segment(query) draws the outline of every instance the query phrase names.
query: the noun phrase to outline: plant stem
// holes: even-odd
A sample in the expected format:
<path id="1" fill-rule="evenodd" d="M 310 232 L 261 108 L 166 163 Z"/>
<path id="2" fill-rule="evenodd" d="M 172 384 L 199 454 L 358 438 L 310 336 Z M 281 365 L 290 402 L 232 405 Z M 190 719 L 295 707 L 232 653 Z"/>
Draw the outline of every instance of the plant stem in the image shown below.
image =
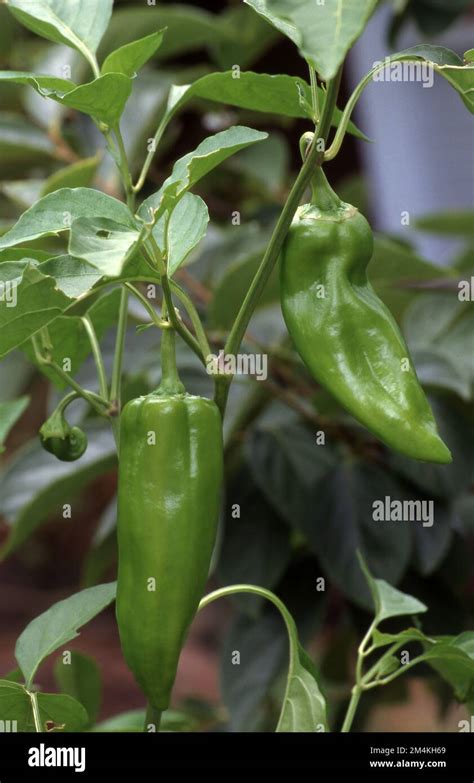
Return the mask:
<path id="1" fill-rule="evenodd" d="M 206 358 L 211 354 L 211 349 L 199 315 L 192 301 L 185 291 L 174 281 L 170 279 L 169 282 L 172 289 L 176 296 L 183 304 L 188 314 L 195 331 L 203 356 Z"/>
<path id="2" fill-rule="evenodd" d="M 128 292 L 124 285 L 122 286 L 116 337 L 114 358 L 110 394 L 110 399 L 115 404 L 117 411 L 120 411 L 121 403 L 121 377 L 126 334 L 128 315 Z"/>
<path id="3" fill-rule="evenodd" d="M 173 304 L 170 283 L 167 274 L 163 274 L 161 278 L 161 283 L 166 304 L 169 319 L 174 329 L 190 347 L 198 357 L 205 367 L 206 364 L 206 359 L 197 340 L 179 319 Z"/>
<path id="4" fill-rule="evenodd" d="M 100 347 L 93 324 L 89 316 L 85 315 L 81 319 L 84 327 L 88 335 L 97 370 L 100 394 L 103 398 L 108 399 L 108 386 L 104 363 Z"/>
<path id="5" fill-rule="evenodd" d="M 332 143 L 330 147 L 324 155 L 324 161 L 329 161 L 335 158 L 341 147 L 352 113 L 359 98 L 365 88 L 370 82 L 375 74 L 386 67 L 386 62 L 383 62 L 370 70 L 362 79 L 356 87 L 350 97 L 345 107 L 342 115 Z"/>
<path id="6" fill-rule="evenodd" d="M 359 702 L 362 693 L 362 689 L 357 685 L 355 685 L 352 690 L 352 694 L 348 709 L 341 729 L 341 733 L 345 733 L 349 732 L 352 725 Z"/>
<path id="7" fill-rule="evenodd" d="M 315 168 L 323 163 L 324 151 L 320 150 L 318 143 L 314 143 L 300 171 L 278 220 L 263 259 L 249 289 L 235 321 L 225 346 L 225 354 L 236 354 L 243 338 L 254 310 L 277 260 L 292 220 L 302 197 L 313 176 Z M 318 139 L 326 140 L 330 130 L 342 73 L 340 69 L 336 77 L 328 85 L 326 97 L 318 130 Z M 217 383 L 216 396 L 219 400 L 219 406 L 224 413 L 231 379 L 227 382 Z"/>
<path id="8" fill-rule="evenodd" d="M 158 710 L 153 707 L 148 702 L 147 706 L 144 730 L 146 732 L 148 731 L 148 727 L 150 724 L 155 726 L 156 732 L 159 732 L 161 722 L 162 712 Z"/>
<path id="9" fill-rule="evenodd" d="M 126 196 L 127 205 L 132 213 L 135 211 L 135 193 L 133 188 L 133 184 L 122 134 L 119 125 L 114 130 L 114 131 L 117 142 L 120 160 L 120 165 L 119 167 Z"/>
<path id="10" fill-rule="evenodd" d="M 36 733 L 40 733 L 44 731 L 41 721 L 41 718 L 38 701 L 37 694 L 36 692 L 29 692 L 31 702 L 34 721 Z"/>
<path id="11" fill-rule="evenodd" d="M 39 365 L 44 367 L 48 367 L 52 370 L 69 386 L 76 392 L 78 396 L 84 399 L 101 415 L 107 415 L 105 410 L 108 406 L 108 401 L 93 393 L 85 390 L 66 372 L 52 359 L 43 356 L 38 345 L 37 336 L 31 338 L 36 359 Z"/>
<path id="12" fill-rule="evenodd" d="M 132 186 L 133 192 L 136 194 L 141 190 L 144 184 L 155 154 L 157 147 L 166 127 L 167 122 L 165 114 L 156 131 L 150 151 L 149 151 L 136 184 Z"/>
<path id="13" fill-rule="evenodd" d="M 185 394 L 185 388 L 180 379 L 176 362 L 175 339 L 174 329 L 170 325 L 163 329 L 161 339 L 161 381 L 157 393 L 165 395 Z"/>
<path id="14" fill-rule="evenodd" d="M 153 322 L 157 328 L 163 328 L 163 321 L 160 317 L 151 303 L 135 286 L 128 282 L 124 283 L 124 284 L 127 289 L 138 299 L 149 314 Z"/>

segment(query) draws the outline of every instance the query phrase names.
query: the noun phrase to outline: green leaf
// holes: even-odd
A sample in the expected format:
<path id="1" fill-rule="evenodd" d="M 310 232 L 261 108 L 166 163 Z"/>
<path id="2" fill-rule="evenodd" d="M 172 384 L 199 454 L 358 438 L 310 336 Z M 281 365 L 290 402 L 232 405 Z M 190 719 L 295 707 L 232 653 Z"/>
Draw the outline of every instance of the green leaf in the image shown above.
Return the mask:
<path id="1" fill-rule="evenodd" d="M 42 197 L 62 188 L 81 188 L 90 186 L 96 174 L 100 161 L 100 155 L 83 159 L 77 162 L 62 168 L 47 178 L 42 187 L 40 195 Z"/>
<path id="2" fill-rule="evenodd" d="M 47 731 L 53 730 L 80 731 L 85 729 L 88 721 L 85 709 L 70 696 L 54 694 L 38 693 L 34 695 L 37 699 L 42 730 Z M 22 732 L 32 732 L 36 731 L 33 714 L 32 695 L 21 685 L 5 680 L 0 680 L 0 720 L 10 720 L 16 722 L 16 730 Z"/>
<path id="3" fill-rule="evenodd" d="M 321 566 L 329 579 L 353 602 L 368 609 L 372 604 L 370 594 L 360 569 L 356 554 L 359 548 L 367 560 L 370 568 L 377 576 L 382 575 L 395 584 L 402 578 L 409 563 L 413 545 L 411 523 L 400 521 L 375 521 L 374 516 L 374 503 L 383 498 L 404 499 L 403 487 L 381 468 L 374 464 L 352 461 L 337 465 L 327 472 L 313 489 L 312 502 L 295 522 L 306 537 L 311 549 L 317 556 Z M 328 446 L 316 445 L 315 438 L 314 449 L 326 450 Z"/>
<path id="4" fill-rule="evenodd" d="M 418 614 L 427 611 L 427 607 L 413 596 L 403 593 L 395 588 L 384 580 L 380 579 L 374 579 L 370 573 L 363 557 L 360 552 L 357 552 L 359 563 L 367 582 L 373 599 L 375 610 L 375 619 L 377 623 L 392 617 Z"/>
<path id="5" fill-rule="evenodd" d="M 7 5 L 11 12 L 23 25 L 37 34 L 56 43 L 61 43 L 76 48 L 90 63 L 108 25 L 112 14 L 113 0 L 82 0 L 78 3 L 61 0 L 7 0 Z"/>
<path id="6" fill-rule="evenodd" d="M 51 353 L 53 360 L 62 367 L 66 361 L 70 364 L 72 376 L 76 376 L 82 365 L 90 354 L 91 350 L 90 341 L 80 316 L 61 316 L 48 326 L 49 336 L 53 347 Z M 117 287 L 102 294 L 85 310 L 92 323 L 99 342 L 109 327 L 115 326 L 117 321 L 120 301 L 120 291 Z M 41 364 L 40 369 L 52 382 L 58 390 L 68 387 L 57 375 L 53 370 Z M 22 347 L 31 362 L 36 363 L 36 358 L 31 345 L 27 343 Z"/>
<path id="7" fill-rule="evenodd" d="M 347 53 L 364 29 L 377 4 L 377 0 L 358 0 L 357 4 L 349 0 L 326 0 L 322 4 L 309 0 L 300 0 L 296 3 L 291 3 L 286 0 L 243 0 L 296 44 L 301 54 L 317 71 L 324 81 L 334 78 Z"/>
<path id="8" fill-rule="evenodd" d="M 315 668 L 311 660 L 302 647 L 298 643 L 297 654 L 290 665 L 290 669 L 284 701 L 276 732 L 326 732 L 328 729 L 326 711 L 326 703 L 318 684 Z"/>
<path id="9" fill-rule="evenodd" d="M 78 636 L 78 629 L 96 616 L 115 599 L 116 582 L 91 587 L 55 604 L 33 620 L 29 624 L 18 638 L 15 649 L 15 657 L 24 675 L 27 687 L 31 687 L 38 668 L 46 657 Z"/>
<path id="10" fill-rule="evenodd" d="M 92 218 L 88 217 L 74 220 L 71 227 L 69 246 L 70 255 L 84 259 L 101 271 L 104 276 L 111 277 L 116 277 L 120 275 L 124 264 L 132 248 L 139 238 L 139 232 L 108 218 Z"/>
<path id="11" fill-rule="evenodd" d="M 453 687 L 456 698 L 463 702 L 471 702 L 474 698 L 474 632 L 467 631 L 456 637 L 441 637 L 440 641 L 432 646 L 423 654 L 422 659 L 431 666 Z"/>
<path id="12" fill-rule="evenodd" d="M 250 284 L 254 277 L 262 260 L 263 250 L 242 259 L 239 259 L 228 267 L 213 293 L 213 297 L 208 308 L 208 318 L 212 329 L 230 329 L 240 308 L 241 304 Z M 273 271 L 269 283 L 265 288 L 258 305 L 264 305 L 272 301 L 276 301 L 279 295 L 278 273 Z"/>
<path id="13" fill-rule="evenodd" d="M 30 72 L 16 71 L 0 71 L 0 82 L 9 82 L 33 87 L 38 93 L 44 97 L 49 97 L 50 94 L 55 94 L 61 95 L 69 92 L 77 86 L 71 81 L 58 77 Z"/>
<path id="14" fill-rule="evenodd" d="M 37 440 L 27 446 L 9 463 L 0 477 L 0 510 L 10 527 L 10 534 L 0 553 L 1 560 L 15 550 L 46 520 L 61 510 L 64 503 L 71 503 L 73 516 L 78 492 L 94 478 L 112 469 L 116 464 L 116 455 L 114 441 L 109 431 L 84 426 L 88 439 L 88 448 L 79 463 L 63 463 L 43 450 Z"/>
<path id="15" fill-rule="evenodd" d="M 412 642 L 428 643 L 432 643 L 436 640 L 426 636 L 419 628 L 412 628 L 406 629 L 398 633 L 382 633 L 376 627 L 372 634 L 372 642 L 375 648 L 378 648 L 391 645 L 395 643 L 408 644 Z"/>
<path id="16" fill-rule="evenodd" d="M 140 39 L 124 45 L 108 55 L 101 67 L 102 74 L 111 72 L 124 74 L 126 76 L 131 77 L 135 75 L 142 67 L 156 52 L 162 43 L 164 31 L 161 30 Z"/>
<path id="17" fill-rule="evenodd" d="M 168 259 L 168 274 L 172 276 L 186 260 L 188 256 L 206 234 L 209 218 L 208 208 L 204 201 L 198 196 L 187 192 L 174 209 L 168 222 L 167 237 Z M 157 225 L 153 233 L 159 247 L 164 250 L 163 225 Z"/>
<path id="18" fill-rule="evenodd" d="M 116 8 L 99 50 L 99 55 L 108 54 L 116 48 L 149 34 L 150 30 L 166 28 L 166 34 L 158 53 L 160 59 L 176 57 L 184 53 L 191 52 L 212 46 L 218 39 L 222 37 L 220 15 L 213 14 L 203 9 L 189 5 L 159 3 L 155 7 L 137 6 Z"/>
<path id="19" fill-rule="evenodd" d="M 268 134 L 264 133 L 242 126 L 235 126 L 207 138 L 193 151 L 181 158 L 175 163 L 171 174 L 165 181 L 162 188 L 143 202 L 138 213 L 145 220 L 150 220 L 150 213 L 158 214 L 175 203 L 204 176 L 225 160 L 240 150 L 252 144 L 267 138 Z"/>
<path id="20" fill-rule="evenodd" d="M 10 431 L 21 416 L 28 406 L 30 399 L 27 395 L 14 400 L 4 402 L 0 402 L 0 454 L 5 451 L 4 443 Z"/>
<path id="21" fill-rule="evenodd" d="M 318 487 L 334 466 L 334 454 L 328 447 L 317 445 L 315 435 L 291 414 L 286 421 L 278 418 L 273 422 L 264 422 L 250 433 L 245 444 L 245 452 L 254 480 L 270 504 L 291 525 L 298 526 L 308 519 L 308 510 L 317 502 L 319 491 Z"/>
<path id="22" fill-rule="evenodd" d="M 474 212 L 471 210 L 457 210 L 449 212 L 432 213 L 416 219 L 415 223 L 415 227 L 420 230 L 431 234 L 452 236 L 464 236 L 470 239 L 474 239 Z"/>
<path id="23" fill-rule="evenodd" d="M 50 97 L 64 105 L 82 112 L 91 116 L 96 120 L 113 127 L 117 125 L 121 117 L 132 89 L 132 82 L 130 78 L 120 73 L 108 73 L 91 82 L 77 87 L 61 97 L 51 93 Z"/>
<path id="24" fill-rule="evenodd" d="M 95 284 L 102 278 L 102 274 L 96 267 L 81 259 L 66 255 L 51 258 L 41 264 L 40 269 L 41 273 L 52 277 L 55 279 L 57 287 L 67 296 L 72 299 L 77 299 L 88 293 Z"/>
<path id="25" fill-rule="evenodd" d="M 165 117 L 162 121 L 166 123 L 188 102 L 194 98 L 205 99 L 249 110 L 288 116 L 296 118 L 312 118 L 312 95 L 310 85 L 300 78 L 283 75 L 271 75 L 246 71 L 236 73 L 230 70 L 225 72 L 208 74 L 189 85 L 173 86 L 170 91 Z M 360 138 L 367 138 L 351 122 L 348 131 Z M 337 127 L 341 114 L 340 110 L 335 110 L 332 124 Z M 324 98 L 324 91 L 318 87 L 320 103 Z M 301 101 L 301 95 L 305 100 Z"/>
<path id="26" fill-rule="evenodd" d="M 4 293 L 0 302 L 0 358 L 23 343 L 43 327 L 47 325 L 63 312 L 71 303 L 70 299 L 58 290 L 53 279 L 42 274 L 36 267 L 29 263 L 27 265 L 17 262 L 11 264 L 4 262 L 0 267 L 0 279 Z"/>
<path id="27" fill-rule="evenodd" d="M 88 716 L 84 706 L 67 694 L 57 694 L 39 693 L 37 697 L 42 725 L 49 731 L 59 731 L 76 732 L 85 730 L 88 724 Z"/>
<path id="28" fill-rule="evenodd" d="M 99 77 L 88 83 L 77 86 L 72 82 L 55 77 L 45 76 L 26 72 L 0 71 L 0 81 L 31 85 L 42 97 L 47 97 L 63 105 L 89 115 L 97 121 L 112 126 L 116 126 L 123 112 L 127 101 L 131 93 L 132 83 L 130 78 L 120 73 L 109 73 Z"/>
<path id="29" fill-rule="evenodd" d="M 73 697 L 85 708 L 88 714 L 90 724 L 94 724 L 99 713 L 101 698 L 101 677 L 99 669 L 94 659 L 81 652 L 73 650 L 70 653 L 70 660 L 65 660 L 63 656 L 58 657 L 54 666 L 54 676 L 61 692 Z"/>
<path id="30" fill-rule="evenodd" d="M 465 65 L 457 54 L 451 50 L 444 47 L 422 44 L 389 56 L 392 61 L 397 61 L 419 59 L 425 60 L 433 67 L 434 71 L 445 78 L 459 94 L 463 102 L 470 112 L 474 114 L 474 65 L 469 62 Z"/>
<path id="31" fill-rule="evenodd" d="M 64 188 L 44 197 L 22 215 L 12 229 L 0 238 L 0 249 L 12 246 L 46 236 L 53 236 L 69 230 L 73 221 L 79 218 L 108 218 L 131 228 L 136 228 L 131 214 L 125 204 L 97 190 L 85 188 Z"/>

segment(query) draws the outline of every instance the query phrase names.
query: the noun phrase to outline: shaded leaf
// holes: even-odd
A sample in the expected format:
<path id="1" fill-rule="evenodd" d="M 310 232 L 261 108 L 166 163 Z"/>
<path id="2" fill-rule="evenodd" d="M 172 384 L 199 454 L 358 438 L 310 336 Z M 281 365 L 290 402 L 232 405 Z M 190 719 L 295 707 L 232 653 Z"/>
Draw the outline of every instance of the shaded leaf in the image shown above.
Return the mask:
<path id="1" fill-rule="evenodd" d="M 27 687 L 31 687 L 35 675 L 39 666 L 46 657 L 79 635 L 77 631 L 83 625 L 90 621 L 115 599 L 116 582 L 88 588 L 57 603 L 31 621 L 19 637 L 16 644 L 15 657 L 25 677 Z"/>

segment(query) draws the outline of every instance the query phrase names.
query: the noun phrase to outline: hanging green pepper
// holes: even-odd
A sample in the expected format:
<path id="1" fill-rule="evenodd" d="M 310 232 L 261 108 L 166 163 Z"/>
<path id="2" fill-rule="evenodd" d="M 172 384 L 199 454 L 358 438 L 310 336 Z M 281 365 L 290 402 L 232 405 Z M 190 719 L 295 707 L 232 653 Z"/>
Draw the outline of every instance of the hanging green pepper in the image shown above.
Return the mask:
<path id="1" fill-rule="evenodd" d="M 42 426 L 39 431 L 41 444 L 44 449 L 55 456 L 62 461 L 76 461 L 85 453 L 88 443 L 86 434 L 80 428 L 76 426 L 71 427 L 66 420 L 64 414 L 65 409 L 70 402 L 78 396 L 74 392 L 63 399 L 56 409 Z"/>
<path id="2" fill-rule="evenodd" d="M 452 461 L 450 452 L 439 436 L 431 409 L 420 385 L 406 344 L 392 315 L 376 294 L 367 278 L 367 267 L 373 253 L 373 237 L 369 224 L 356 208 L 341 201 L 330 187 L 322 170 L 318 168 L 314 177 L 312 202 L 299 207 L 283 247 L 281 258 L 281 297 L 283 314 L 291 337 L 297 350 L 313 376 L 323 386 L 358 420 L 391 448 L 412 458 L 437 463 L 448 463 Z"/>
<path id="3" fill-rule="evenodd" d="M 210 400 L 187 394 L 177 375 L 174 357 L 174 339 L 172 330 L 165 330 L 162 339 L 162 382 L 157 391 L 127 403 L 121 415 L 118 508 L 118 535 L 119 557 L 117 599 L 117 617 L 123 654 L 138 683 L 155 709 L 162 711 L 168 707 L 182 646 L 204 590 L 215 540 L 223 472 L 223 459 L 221 418 L 217 406 Z"/>

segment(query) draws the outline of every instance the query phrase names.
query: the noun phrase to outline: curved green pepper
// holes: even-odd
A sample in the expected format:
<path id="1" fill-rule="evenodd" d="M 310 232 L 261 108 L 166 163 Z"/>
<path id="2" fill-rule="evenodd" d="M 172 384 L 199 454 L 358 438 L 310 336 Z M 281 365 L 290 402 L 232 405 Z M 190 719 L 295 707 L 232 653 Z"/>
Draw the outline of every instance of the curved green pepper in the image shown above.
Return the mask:
<path id="1" fill-rule="evenodd" d="M 84 454 L 87 448 L 88 442 L 86 434 L 77 426 L 70 427 L 64 416 L 64 411 L 67 405 L 75 398 L 76 394 L 72 394 L 63 399 L 56 409 L 42 426 L 39 431 L 41 444 L 44 449 L 55 456 L 62 461 L 76 461 Z"/>
<path id="2" fill-rule="evenodd" d="M 367 278 L 367 267 L 373 253 L 373 236 L 368 222 L 353 206 L 343 203 L 331 189 L 322 170 L 318 168 L 313 183 L 313 202 L 299 207 L 284 244 L 281 256 L 281 300 L 283 314 L 291 337 L 299 354 L 316 380 L 330 392 L 351 414 L 391 448 L 412 458 L 439 463 L 448 463 L 452 461 L 450 452 L 439 436 L 431 409 L 419 382 L 406 344 L 392 315 L 376 294 Z"/>
<path id="3" fill-rule="evenodd" d="M 123 654 L 138 683 L 155 709 L 162 711 L 168 707 L 182 646 L 204 590 L 215 540 L 223 472 L 223 456 L 221 418 L 217 406 L 210 400 L 187 394 L 179 382 L 165 379 L 157 392 L 138 398 L 126 404 L 121 415 L 118 508 L 118 535 L 119 561 L 116 611 Z M 163 341 L 172 337 L 165 332 Z"/>

